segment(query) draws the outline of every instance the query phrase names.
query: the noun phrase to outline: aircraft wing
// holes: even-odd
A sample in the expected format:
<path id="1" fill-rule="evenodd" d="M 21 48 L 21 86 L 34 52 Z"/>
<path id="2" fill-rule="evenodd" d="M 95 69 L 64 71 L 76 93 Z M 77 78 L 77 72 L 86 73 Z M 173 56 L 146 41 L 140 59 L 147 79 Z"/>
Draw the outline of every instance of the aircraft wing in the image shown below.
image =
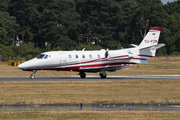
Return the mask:
<path id="1" fill-rule="evenodd" d="M 103 70 L 107 71 L 111 71 L 111 72 L 119 70 L 125 67 L 127 67 L 133 64 L 122 64 L 122 65 L 108 66 L 110 65 L 98 67 L 82 67 L 79 69 L 80 71 L 89 72 L 98 72 Z"/>

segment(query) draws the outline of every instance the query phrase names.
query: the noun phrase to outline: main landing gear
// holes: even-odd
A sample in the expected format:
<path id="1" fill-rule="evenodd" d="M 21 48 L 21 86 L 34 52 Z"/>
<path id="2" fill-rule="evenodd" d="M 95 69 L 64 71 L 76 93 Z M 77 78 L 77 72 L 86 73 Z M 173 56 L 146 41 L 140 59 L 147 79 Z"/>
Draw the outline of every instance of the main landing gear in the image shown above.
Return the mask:
<path id="1" fill-rule="evenodd" d="M 79 74 L 81 78 L 85 78 L 86 76 L 87 75 L 83 72 L 79 72 Z"/>
<path id="2" fill-rule="evenodd" d="M 37 71 L 38 70 L 33 70 L 32 74 L 30 76 L 31 79 L 34 79 L 35 78 L 35 74 Z"/>
<path id="3" fill-rule="evenodd" d="M 102 71 L 98 74 L 102 77 L 100 78 L 106 78 L 106 74 L 107 75 L 105 71 Z M 79 74 L 81 78 L 85 78 L 86 76 L 87 75 L 83 72 L 79 72 Z"/>
<path id="4" fill-rule="evenodd" d="M 102 77 L 100 78 L 106 78 L 106 74 L 107 75 L 105 71 L 102 71 L 98 74 Z"/>

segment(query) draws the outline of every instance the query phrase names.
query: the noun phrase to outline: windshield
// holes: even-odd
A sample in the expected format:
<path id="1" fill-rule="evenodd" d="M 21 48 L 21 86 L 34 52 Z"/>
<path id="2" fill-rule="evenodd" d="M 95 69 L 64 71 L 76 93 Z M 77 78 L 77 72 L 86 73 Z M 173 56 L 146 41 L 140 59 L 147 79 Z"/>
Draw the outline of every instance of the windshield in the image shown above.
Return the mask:
<path id="1" fill-rule="evenodd" d="M 37 56 L 37 59 L 41 59 L 46 55 L 44 54 L 39 54 L 41 55 Z"/>
<path id="2" fill-rule="evenodd" d="M 46 59 L 48 58 L 48 55 L 47 55 L 43 58 Z"/>

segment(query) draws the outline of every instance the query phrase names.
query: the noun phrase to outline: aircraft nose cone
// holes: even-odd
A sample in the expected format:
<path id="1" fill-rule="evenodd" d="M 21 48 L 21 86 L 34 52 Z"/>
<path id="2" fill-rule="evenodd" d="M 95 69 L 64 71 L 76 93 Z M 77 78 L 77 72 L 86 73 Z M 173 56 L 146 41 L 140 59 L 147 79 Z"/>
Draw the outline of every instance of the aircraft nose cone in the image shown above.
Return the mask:
<path id="1" fill-rule="evenodd" d="M 19 65 L 18 66 L 19 69 L 25 69 L 30 66 L 29 65 L 27 62 L 25 62 Z"/>
<path id="2" fill-rule="evenodd" d="M 22 64 L 18 65 L 19 70 L 20 69 L 23 69 L 24 68 Z"/>

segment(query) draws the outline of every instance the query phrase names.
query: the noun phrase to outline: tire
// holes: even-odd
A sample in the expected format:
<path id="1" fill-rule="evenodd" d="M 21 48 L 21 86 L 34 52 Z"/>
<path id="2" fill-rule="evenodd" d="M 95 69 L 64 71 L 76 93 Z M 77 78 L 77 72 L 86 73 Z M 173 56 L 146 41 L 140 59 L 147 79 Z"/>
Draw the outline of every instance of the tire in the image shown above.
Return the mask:
<path id="1" fill-rule="evenodd" d="M 106 78 L 106 74 L 104 77 L 103 74 L 101 74 L 101 78 Z"/>
<path id="2" fill-rule="evenodd" d="M 33 75 L 29 77 L 32 79 L 34 79 L 36 77 Z"/>
<path id="3" fill-rule="evenodd" d="M 85 78 L 86 76 L 86 74 L 85 73 L 81 73 L 80 76 L 81 78 Z"/>

